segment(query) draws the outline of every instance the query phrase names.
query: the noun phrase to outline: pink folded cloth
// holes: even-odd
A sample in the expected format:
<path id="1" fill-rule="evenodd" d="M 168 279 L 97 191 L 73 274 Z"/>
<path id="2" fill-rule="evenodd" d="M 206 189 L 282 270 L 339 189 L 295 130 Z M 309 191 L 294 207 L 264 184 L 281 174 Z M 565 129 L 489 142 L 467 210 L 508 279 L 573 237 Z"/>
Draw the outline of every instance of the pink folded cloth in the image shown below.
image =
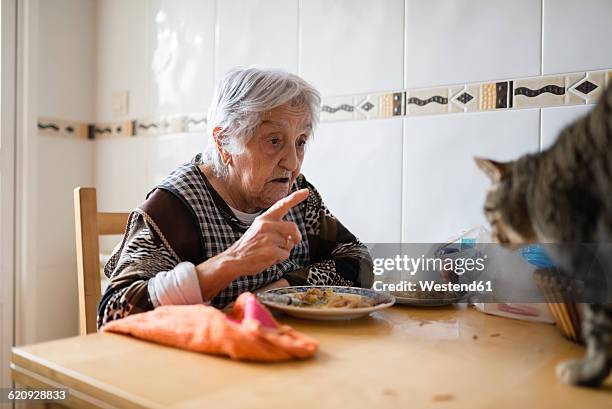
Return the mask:
<path id="1" fill-rule="evenodd" d="M 131 335 L 138 338 L 183 349 L 205 353 L 225 355 L 237 360 L 268 361 L 281 361 L 311 357 L 318 350 L 318 341 L 294 330 L 289 326 L 279 324 L 253 294 L 248 292 L 240 295 L 231 311 L 226 315 L 221 311 L 213 307 L 201 305 L 190 305 L 162 306 L 148 312 L 132 315 L 122 319 L 112 321 L 104 326 L 102 331 Z"/>

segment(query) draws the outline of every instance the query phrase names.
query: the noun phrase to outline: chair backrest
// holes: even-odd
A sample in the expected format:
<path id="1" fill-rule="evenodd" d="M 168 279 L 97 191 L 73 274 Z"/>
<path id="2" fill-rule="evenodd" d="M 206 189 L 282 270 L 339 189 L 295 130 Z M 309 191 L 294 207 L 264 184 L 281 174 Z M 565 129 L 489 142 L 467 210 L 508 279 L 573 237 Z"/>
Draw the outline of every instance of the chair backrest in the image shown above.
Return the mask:
<path id="1" fill-rule="evenodd" d="M 79 332 L 82 336 L 96 331 L 97 308 L 101 297 L 99 235 L 115 235 L 124 233 L 129 213 L 98 213 L 97 208 L 96 189 L 89 187 L 79 187 L 74 190 L 75 221 L 78 276 L 79 313 Z"/>

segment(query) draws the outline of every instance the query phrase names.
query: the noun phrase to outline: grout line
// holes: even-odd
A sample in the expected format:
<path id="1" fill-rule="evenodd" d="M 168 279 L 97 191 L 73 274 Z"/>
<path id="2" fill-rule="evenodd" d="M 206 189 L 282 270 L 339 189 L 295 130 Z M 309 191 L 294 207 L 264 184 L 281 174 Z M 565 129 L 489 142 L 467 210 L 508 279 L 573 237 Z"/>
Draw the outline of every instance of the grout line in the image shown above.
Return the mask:
<path id="1" fill-rule="evenodd" d="M 153 6 L 151 2 L 146 2 L 145 27 L 145 45 L 144 49 L 147 68 L 144 75 L 145 77 L 145 106 L 148 112 L 153 112 L 154 108 L 152 102 L 152 94 L 151 92 L 153 81 L 152 69 L 150 69 L 150 62 L 149 58 L 154 55 L 152 35 L 153 25 L 151 22 L 153 14 Z M 128 87 L 127 111 L 129 114 L 130 106 L 130 99 L 133 99 L 128 95 L 133 94 Z M 155 31 L 157 32 L 157 27 L 155 27 Z M 157 97 L 155 101 L 158 101 Z M 111 100 L 112 102 L 112 95 Z"/>
<path id="2" fill-rule="evenodd" d="M 539 151 L 542 152 L 543 148 L 543 138 L 542 134 L 543 128 L 543 108 L 540 108 L 539 117 Z"/>
<path id="3" fill-rule="evenodd" d="M 301 59 L 302 35 L 301 16 L 302 4 L 302 0 L 298 0 L 297 21 L 297 75 L 301 75 Z"/>
<path id="4" fill-rule="evenodd" d="M 400 176 L 400 231 L 399 240 L 401 244 L 404 240 L 404 185 L 405 163 L 405 125 L 405 119 L 402 119 L 401 135 L 400 152 L 401 157 Z"/>
<path id="5" fill-rule="evenodd" d="M 400 153 L 401 157 L 400 176 L 400 231 L 399 240 L 401 244 L 404 240 L 404 183 L 405 161 L 405 119 L 402 119 Z M 407 87 L 407 31 L 408 9 L 407 4 L 408 0 L 404 0 L 403 27 L 403 44 L 402 48 L 403 52 L 403 68 L 402 72 L 403 86 L 405 90 Z M 405 110 L 407 113 L 407 105 Z"/>
<path id="6" fill-rule="evenodd" d="M 541 23 L 540 27 L 541 31 L 541 41 L 540 54 L 541 52 L 540 59 L 540 75 L 543 76 L 544 66 L 544 6 L 545 0 L 541 0 Z"/>
<path id="7" fill-rule="evenodd" d="M 218 10 L 218 4 L 219 0 L 215 0 L 214 5 L 214 10 L 213 15 L 214 13 L 213 36 L 213 55 L 212 59 L 213 69 L 213 87 L 215 87 L 217 83 L 219 76 L 217 63 L 218 59 L 219 47 L 219 33 Z"/>
<path id="8" fill-rule="evenodd" d="M 407 80 L 407 67 L 408 63 L 407 48 L 407 28 L 406 26 L 408 18 L 408 9 L 407 4 L 408 0 L 404 0 L 403 26 L 403 48 L 402 46 L 403 54 L 403 70 L 402 74 L 403 82 L 403 88 L 406 89 L 408 81 Z"/>
<path id="9" fill-rule="evenodd" d="M 143 166 L 144 171 L 143 174 L 145 182 L 150 186 L 155 184 L 148 183 L 152 172 L 149 166 L 151 156 L 150 151 L 151 142 L 149 138 L 144 138 L 138 145 L 141 150 Z M 147 14 L 149 17 L 146 22 L 147 28 L 146 27 L 147 58 L 154 53 L 152 45 L 153 41 L 151 33 L 153 24 L 156 25 L 155 30 L 157 33 L 157 24 L 151 23 L 151 19 L 153 12 L 153 5 L 151 1 L 147 2 L 147 7 L 149 10 Z M 149 95 L 151 87 L 147 85 L 146 89 L 147 95 L 147 104 L 151 104 L 151 95 Z M 152 80 L 151 70 L 147 69 L 147 84 L 150 84 Z M 153 111 L 152 107 L 149 107 L 149 112 Z M 94 132 L 94 141 L 95 139 L 95 130 Z M 157 45 L 157 39 L 156 41 L 156 47 Z"/>
<path id="10" fill-rule="evenodd" d="M 18 278 L 17 270 L 18 250 L 17 238 L 18 232 L 17 206 L 19 201 L 18 196 L 20 192 L 17 181 L 17 177 L 19 168 L 18 163 L 17 140 L 18 136 L 17 133 L 18 113 L 17 109 L 18 91 L 18 83 L 17 78 L 18 72 L 17 67 L 19 55 L 18 50 L 19 23 L 18 6 L 17 0 L 14 0 L 14 7 L 15 14 L 14 25 L 14 41 L 12 41 L 14 46 L 14 62 L 11 66 L 14 71 L 13 75 L 14 85 L 13 100 L 14 104 L 13 117 L 13 172 L 13 223 L 12 227 L 13 233 L 13 238 L 12 283 L 12 318 L 11 348 L 16 345 L 17 337 L 17 296 L 18 286 L 17 282 Z M 12 379 L 12 387 L 15 388 L 15 383 Z"/>

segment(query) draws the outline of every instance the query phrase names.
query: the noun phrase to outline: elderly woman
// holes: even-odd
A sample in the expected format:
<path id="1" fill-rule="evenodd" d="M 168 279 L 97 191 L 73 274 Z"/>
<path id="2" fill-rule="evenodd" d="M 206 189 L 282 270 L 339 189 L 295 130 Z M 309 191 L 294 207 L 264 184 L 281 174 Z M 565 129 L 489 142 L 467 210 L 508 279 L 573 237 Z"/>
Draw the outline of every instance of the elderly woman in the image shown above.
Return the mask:
<path id="1" fill-rule="evenodd" d="M 98 312 L 98 328 L 110 321 L 164 305 L 205 303 L 222 308 L 245 292 L 292 285 L 337 285 L 370 287 L 373 280 L 371 259 L 366 247 L 337 220 L 325 206 L 319 193 L 300 172 L 307 144 L 317 123 L 320 101 L 318 92 L 298 76 L 280 71 L 249 68 L 230 71 L 217 87 L 208 116 L 208 143 L 206 152 L 175 170 L 150 192 L 145 203 L 131 213 L 124 237 L 104 269 L 111 282 L 100 301 Z"/>

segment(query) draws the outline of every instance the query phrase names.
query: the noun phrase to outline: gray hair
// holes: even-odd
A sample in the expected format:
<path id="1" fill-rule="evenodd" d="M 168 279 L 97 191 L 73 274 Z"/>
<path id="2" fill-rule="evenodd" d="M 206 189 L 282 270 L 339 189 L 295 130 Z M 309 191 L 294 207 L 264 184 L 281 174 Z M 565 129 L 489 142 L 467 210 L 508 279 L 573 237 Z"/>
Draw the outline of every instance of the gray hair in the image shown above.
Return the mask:
<path id="1" fill-rule="evenodd" d="M 214 139 L 213 130 L 218 127 L 222 129 L 223 137 L 218 139 L 219 145 L 229 153 L 240 153 L 252 136 L 264 113 L 284 104 L 289 103 L 294 106 L 304 105 L 309 109 L 313 132 L 318 122 L 321 99 L 319 93 L 314 87 L 298 76 L 281 70 L 261 69 L 253 67 L 237 68 L 230 70 L 218 84 L 209 109 L 207 130 L 208 144 L 203 156 L 203 162 L 211 166 L 217 176 L 226 177 L 229 171 L 222 161 L 221 156 Z"/>

